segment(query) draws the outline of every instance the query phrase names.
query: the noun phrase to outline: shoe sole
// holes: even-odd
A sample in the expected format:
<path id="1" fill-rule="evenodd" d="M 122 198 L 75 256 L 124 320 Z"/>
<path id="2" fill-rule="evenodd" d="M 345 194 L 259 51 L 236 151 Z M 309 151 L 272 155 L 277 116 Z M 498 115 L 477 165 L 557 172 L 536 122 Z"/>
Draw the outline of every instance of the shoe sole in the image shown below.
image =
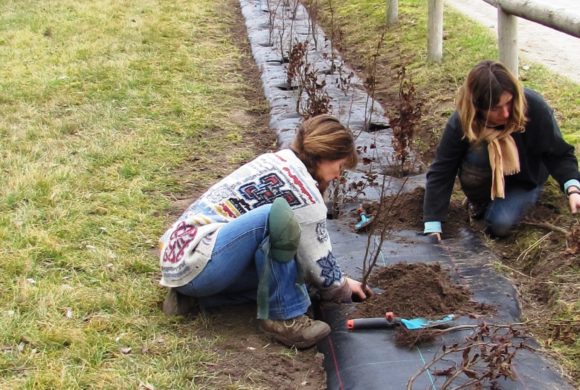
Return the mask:
<path id="1" fill-rule="evenodd" d="M 273 338 L 277 341 L 289 347 L 294 347 L 298 349 L 307 349 L 312 347 L 331 333 L 331 329 L 330 328 L 322 335 L 317 339 L 313 341 L 308 341 L 294 342 L 288 338 L 285 337 L 273 332 L 270 332 L 260 327 L 260 330 L 267 335 Z"/>

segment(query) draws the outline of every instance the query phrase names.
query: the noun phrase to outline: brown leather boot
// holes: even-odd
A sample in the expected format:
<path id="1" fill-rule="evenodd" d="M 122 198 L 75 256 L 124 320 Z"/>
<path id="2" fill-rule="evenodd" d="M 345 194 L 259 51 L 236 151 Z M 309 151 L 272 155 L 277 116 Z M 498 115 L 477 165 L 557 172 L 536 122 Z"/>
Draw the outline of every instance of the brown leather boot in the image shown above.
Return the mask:
<path id="1" fill-rule="evenodd" d="M 300 349 L 310 348 L 329 334 L 331 330 L 328 324 L 324 322 L 310 319 L 306 314 L 293 319 L 285 320 L 261 320 L 261 328 L 263 332 L 271 336 L 278 341 L 288 346 Z"/>
<path id="2" fill-rule="evenodd" d="M 169 288 L 169 289 L 163 302 L 162 311 L 168 316 L 174 316 L 192 314 L 196 314 L 199 310 L 199 306 L 197 300 L 193 297 L 188 296 L 181 294 L 174 288 Z"/>

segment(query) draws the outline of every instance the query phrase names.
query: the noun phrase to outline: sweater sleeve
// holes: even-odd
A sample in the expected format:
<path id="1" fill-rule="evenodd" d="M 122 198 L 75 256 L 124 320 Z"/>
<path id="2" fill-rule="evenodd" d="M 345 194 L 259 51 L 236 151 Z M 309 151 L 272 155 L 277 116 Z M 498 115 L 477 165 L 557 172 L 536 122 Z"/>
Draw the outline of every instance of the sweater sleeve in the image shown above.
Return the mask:
<path id="1" fill-rule="evenodd" d="M 324 289 L 335 288 L 344 284 L 345 280 L 342 271 L 333 254 L 330 238 L 326 226 L 326 207 L 322 204 L 316 204 L 306 209 L 303 209 L 295 213 L 302 230 L 297 255 L 297 259 L 306 282 L 311 285 L 319 289 Z"/>
<path id="2" fill-rule="evenodd" d="M 448 209 L 455 179 L 460 165 L 468 145 L 467 141 L 462 139 L 463 135 L 460 126 L 458 113 L 454 113 L 448 121 L 437 149 L 436 156 L 426 175 L 426 189 L 423 208 L 424 214 L 424 222 L 431 222 L 442 221 L 445 219 Z"/>
<path id="3" fill-rule="evenodd" d="M 564 141 L 552 109 L 538 93 L 527 90 L 528 106 L 528 117 L 530 130 L 536 133 L 534 144 L 541 148 L 541 152 L 542 160 L 548 171 L 559 184 L 563 191 L 565 183 L 571 180 L 580 180 L 580 175 L 578 171 L 578 162 L 574 151 L 574 147 Z"/>
<path id="4" fill-rule="evenodd" d="M 304 165 L 291 150 L 283 150 L 274 154 L 287 166 L 279 170 L 284 177 L 290 191 L 298 201 L 295 204 L 291 204 L 295 217 L 301 228 L 301 235 L 296 257 L 300 272 L 306 282 L 311 286 L 319 290 L 339 288 L 345 284 L 346 280 L 333 254 L 331 242 L 327 229 L 327 208 L 316 182 L 308 172 Z"/>

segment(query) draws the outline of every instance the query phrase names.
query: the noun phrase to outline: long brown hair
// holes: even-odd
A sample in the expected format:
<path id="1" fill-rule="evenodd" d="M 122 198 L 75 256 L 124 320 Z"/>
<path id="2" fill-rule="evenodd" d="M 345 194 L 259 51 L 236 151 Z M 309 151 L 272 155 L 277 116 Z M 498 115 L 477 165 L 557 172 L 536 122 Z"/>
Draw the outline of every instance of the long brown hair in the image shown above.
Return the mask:
<path id="1" fill-rule="evenodd" d="M 355 146 L 352 132 L 341 124 L 338 119 L 330 115 L 322 114 L 311 118 L 303 122 L 299 128 L 292 144 L 291 148 L 305 165 L 312 176 L 319 181 L 316 175 L 317 164 L 322 161 L 334 161 L 347 158 L 343 168 L 352 169 L 357 165 L 358 159 L 358 155 Z"/>
<path id="2" fill-rule="evenodd" d="M 456 105 L 465 138 L 470 142 L 476 142 L 482 130 L 487 124 L 487 112 L 499 103 L 502 93 L 507 92 L 513 96 L 511 111 L 504 130 L 511 132 L 523 129 L 527 120 L 526 116 L 527 102 L 521 85 L 516 78 L 502 63 L 486 60 L 477 64 L 470 72 L 458 92 Z"/>

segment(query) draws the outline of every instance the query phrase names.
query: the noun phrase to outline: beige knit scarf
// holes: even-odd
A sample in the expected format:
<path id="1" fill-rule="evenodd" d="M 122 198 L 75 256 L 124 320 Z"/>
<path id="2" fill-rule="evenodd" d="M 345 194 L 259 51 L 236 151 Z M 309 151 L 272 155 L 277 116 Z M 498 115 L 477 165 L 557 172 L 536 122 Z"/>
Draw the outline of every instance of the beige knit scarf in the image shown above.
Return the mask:
<path id="1" fill-rule="evenodd" d="M 496 129 L 485 127 L 481 133 L 479 139 L 488 143 L 488 152 L 492 175 L 491 198 L 492 199 L 505 197 L 505 176 L 512 175 L 520 172 L 520 166 L 519 155 L 515 141 L 511 134 L 520 130 L 514 130 L 500 131 Z"/>

